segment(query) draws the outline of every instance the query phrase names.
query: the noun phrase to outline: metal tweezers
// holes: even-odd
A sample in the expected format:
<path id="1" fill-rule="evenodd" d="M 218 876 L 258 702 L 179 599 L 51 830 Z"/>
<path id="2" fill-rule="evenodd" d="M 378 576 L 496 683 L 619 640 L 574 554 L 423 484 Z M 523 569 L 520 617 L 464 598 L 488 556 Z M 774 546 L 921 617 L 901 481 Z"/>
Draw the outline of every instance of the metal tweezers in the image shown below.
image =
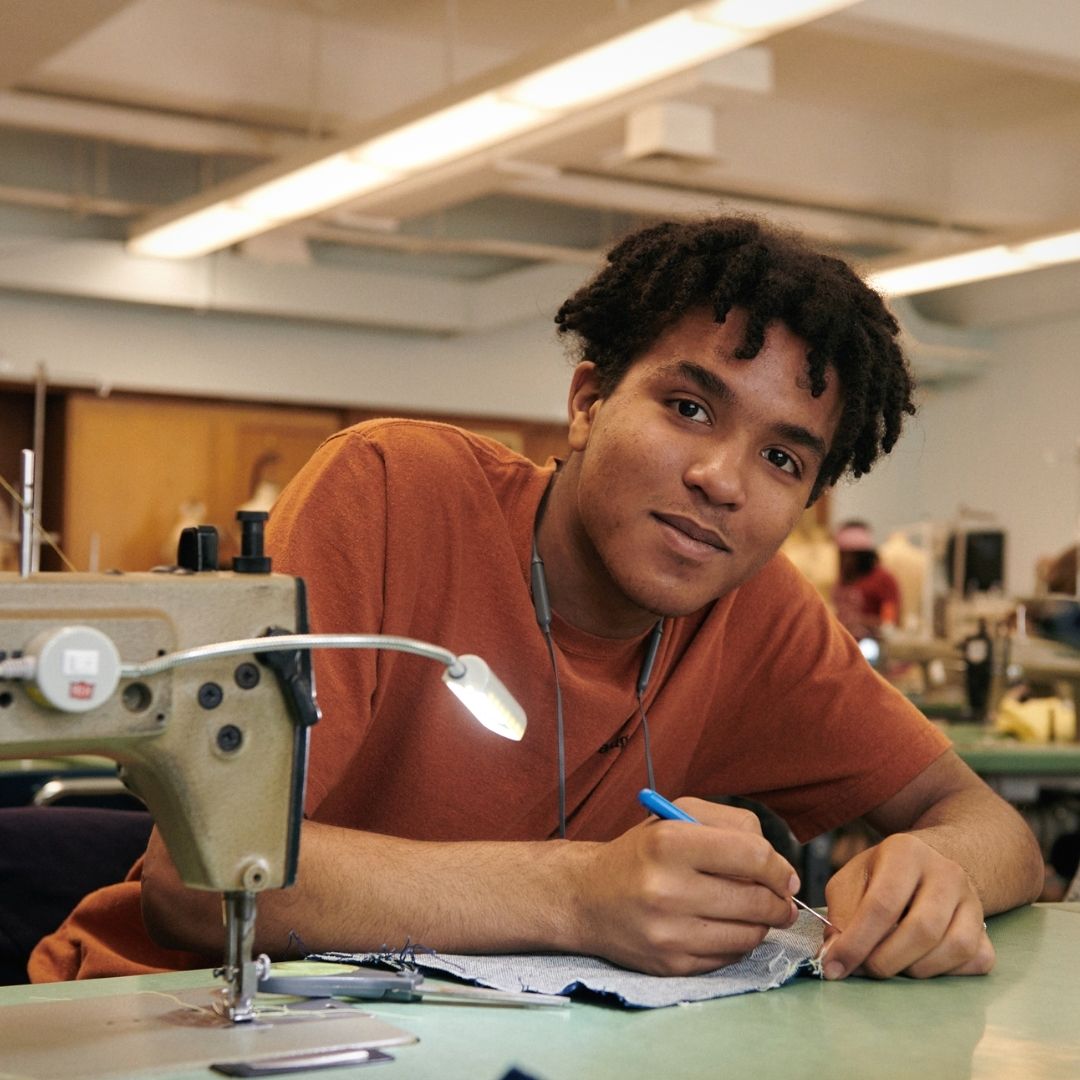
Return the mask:
<path id="1" fill-rule="evenodd" d="M 269 975 L 258 981 L 258 992 L 281 994 L 309 998 L 354 998 L 412 1002 L 421 1000 L 504 1005 L 527 1007 L 567 1006 L 571 999 L 566 996 L 500 990 L 477 986 L 446 983 L 428 984 L 419 971 L 403 971 L 391 973 L 364 971 L 354 971 L 323 975 Z"/>

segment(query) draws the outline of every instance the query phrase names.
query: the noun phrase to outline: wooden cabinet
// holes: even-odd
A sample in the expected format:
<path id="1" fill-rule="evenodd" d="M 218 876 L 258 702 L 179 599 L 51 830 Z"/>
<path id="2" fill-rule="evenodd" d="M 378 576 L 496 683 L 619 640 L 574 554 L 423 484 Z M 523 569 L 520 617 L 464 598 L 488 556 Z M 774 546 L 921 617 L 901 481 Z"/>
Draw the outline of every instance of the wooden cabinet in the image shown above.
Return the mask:
<path id="1" fill-rule="evenodd" d="M 221 536 L 223 561 L 235 554 L 238 543 L 234 512 L 253 497 L 261 483 L 265 492 L 277 490 L 296 472 L 325 437 L 342 427 L 343 416 L 338 410 L 264 406 L 123 395 L 106 398 L 75 392 L 67 397 L 63 489 L 64 550 L 77 568 L 142 570 L 175 560 L 175 543 L 182 524 L 215 524 Z"/>

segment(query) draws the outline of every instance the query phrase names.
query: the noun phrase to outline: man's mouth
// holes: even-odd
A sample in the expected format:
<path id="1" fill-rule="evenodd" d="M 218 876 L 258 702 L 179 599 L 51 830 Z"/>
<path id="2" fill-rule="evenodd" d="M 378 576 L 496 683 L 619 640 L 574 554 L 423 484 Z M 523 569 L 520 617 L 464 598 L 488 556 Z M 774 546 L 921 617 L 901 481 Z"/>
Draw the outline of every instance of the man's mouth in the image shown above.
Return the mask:
<path id="1" fill-rule="evenodd" d="M 657 513 L 653 515 L 661 522 L 691 540 L 719 551 L 730 553 L 731 548 L 720 533 L 689 518 L 674 514 L 665 514 Z"/>

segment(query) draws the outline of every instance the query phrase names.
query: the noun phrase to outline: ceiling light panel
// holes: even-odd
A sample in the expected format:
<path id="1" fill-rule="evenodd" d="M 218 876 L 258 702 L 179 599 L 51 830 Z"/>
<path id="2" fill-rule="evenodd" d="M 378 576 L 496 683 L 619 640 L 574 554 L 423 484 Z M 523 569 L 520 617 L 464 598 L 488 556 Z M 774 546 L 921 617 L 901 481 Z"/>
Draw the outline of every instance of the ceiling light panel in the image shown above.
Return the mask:
<path id="1" fill-rule="evenodd" d="M 1080 260 L 1080 230 L 1069 230 L 1014 243 L 1000 243 L 969 251 L 876 270 L 866 275 L 867 283 L 885 295 L 896 297 L 912 295 L 1029 271 Z"/>
<path id="2" fill-rule="evenodd" d="M 507 86 L 502 93 L 510 100 L 542 110 L 556 111 L 585 106 L 628 91 L 673 74 L 745 44 L 746 35 L 734 29 L 698 18 L 694 9 L 687 9 L 658 20 L 539 70 Z"/>
<path id="3" fill-rule="evenodd" d="M 541 111 L 507 99 L 494 92 L 488 92 L 437 112 L 358 146 L 353 153 L 361 161 L 392 171 L 404 172 L 432 166 L 472 153 L 536 126 L 547 118 Z"/>

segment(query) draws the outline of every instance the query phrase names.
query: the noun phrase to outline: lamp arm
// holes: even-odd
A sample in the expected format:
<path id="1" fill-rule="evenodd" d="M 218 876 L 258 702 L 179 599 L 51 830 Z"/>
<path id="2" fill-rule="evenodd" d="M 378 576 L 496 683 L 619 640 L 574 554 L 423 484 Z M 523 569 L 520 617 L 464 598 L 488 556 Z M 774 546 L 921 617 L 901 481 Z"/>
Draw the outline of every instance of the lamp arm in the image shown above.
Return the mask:
<path id="1" fill-rule="evenodd" d="M 239 654 L 319 648 L 386 649 L 410 653 L 441 662 L 446 665 L 452 676 L 460 676 L 463 665 L 456 655 L 447 649 L 412 638 L 388 635 L 368 634 L 283 634 L 234 640 L 189 648 L 139 663 L 123 663 L 120 667 L 120 678 L 148 678 L 170 669 L 212 658 Z"/>

